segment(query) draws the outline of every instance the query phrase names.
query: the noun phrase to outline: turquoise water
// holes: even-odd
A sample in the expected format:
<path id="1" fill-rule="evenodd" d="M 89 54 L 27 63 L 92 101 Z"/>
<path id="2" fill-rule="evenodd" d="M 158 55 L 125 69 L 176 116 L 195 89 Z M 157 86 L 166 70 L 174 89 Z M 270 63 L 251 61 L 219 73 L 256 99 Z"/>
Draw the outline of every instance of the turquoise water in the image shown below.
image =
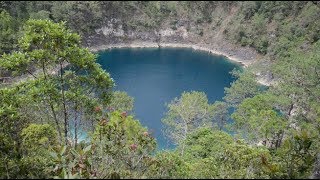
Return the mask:
<path id="1" fill-rule="evenodd" d="M 145 126 L 152 132 L 158 143 L 158 149 L 170 149 L 175 147 L 171 142 L 166 139 L 162 132 L 163 126 L 161 120 L 167 110 L 165 104 L 168 103 L 176 97 L 180 97 L 183 91 L 202 91 L 206 93 L 210 104 L 217 100 L 221 100 L 224 95 L 224 88 L 229 86 L 234 79 L 229 73 L 233 68 L 242 68 L 237 64 L 228 60 L 222 56 L 216 56 L 205 52 L 192 50 L 191 48 L 148 48 L 138 49 L 122 48 L 103 51 L 99 52 L 99 56 L 98 61 L 106 71 L 110 73 L 111 77 L 115 80 L 116 85 L 114 89 L 117 90 L 126 91 L 130 96 L 134 97 L 134 114 L 136 119 L 139 119 L 143 126 Z"/>

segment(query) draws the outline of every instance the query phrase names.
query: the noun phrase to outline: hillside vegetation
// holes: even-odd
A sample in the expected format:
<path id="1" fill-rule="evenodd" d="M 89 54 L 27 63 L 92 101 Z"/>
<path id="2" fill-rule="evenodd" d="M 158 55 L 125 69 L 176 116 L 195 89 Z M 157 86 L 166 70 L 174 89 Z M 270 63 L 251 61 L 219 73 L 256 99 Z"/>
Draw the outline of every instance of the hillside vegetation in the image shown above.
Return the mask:
<path id="1" fill-rule="evenodd" d="M 290 2 L 280 1 L 220 2 L 196 1 L 132 1 L 128 2 L 118 1 L 113 2 L 101 1 L 0 1 L 0 140 L 0 178 L 7 178 L 315 178 L 320 179 L 320 5 L 318 1 Z M 233 75 L 237 78 L 225 92 L 224 100 L 209 104 L 206 95 L 202 92 L 185 92 L 171 101 L 167 106 L 168 110 L 162 122 L 166 125 L 165 134 L 177 144 L 177 148 L 170 151 L 156 151 L 156 138 L 131 115 L 134 100 L 124 92 L 112 91 L 114 84 L 113 78 L 96 63 L 96 56 L 85 47 L 101 38 L 95 31 L 109 22 L 119 25 L 126 32 L 141 33 L 140 40 L 147 41 L 149 36 L 144 34 L 157 32 L 162 29 L 176 30 L 182 26 L 190 33 L 207 43 L 212 42 L 223 41 L 238 47 L 247 47 L 259 53 L 262 57 L 242 72 L 232 71 Z M 266 74 L 272 82 L 269 87 L 263 87 L 257 81 L 256 74 Z M 234 121 L 231 125 L 227 123 L 229 109 L 235 109 L 231 116 Z M 82 141 L 83 132 L 89 137 L 90 141 Z"/>

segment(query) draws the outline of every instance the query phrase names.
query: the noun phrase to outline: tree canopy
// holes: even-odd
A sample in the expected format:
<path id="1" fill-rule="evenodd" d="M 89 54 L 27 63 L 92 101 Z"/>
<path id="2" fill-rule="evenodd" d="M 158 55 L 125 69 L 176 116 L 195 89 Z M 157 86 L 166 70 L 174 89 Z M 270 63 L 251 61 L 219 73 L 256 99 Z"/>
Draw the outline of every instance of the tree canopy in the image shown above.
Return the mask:
<path id="1" fill-rule="evenodd" d="M 300 2 L 274 1 L 216 2 L 202 1 L 198 2 L 188 1 L 171 2 L 163 1 L 113 1 L 56 2 L 52 1 L 0 1 L 0 178 L 202 178 L 320 178 L 320 22 L 320 3 L 313 1 Z M 244 47 L 256 51 L 261 56 L 253 65 L 240 71 L 232 71 L 235 80 L 225 90 L 225 96 L 219 101 L 209 103 L 205 93 L 196 91 L 184 92 L 166 105 L 167 111 L 162 121 L 165 126 L 164 132 L 177 146 L 174 150 L 156 151 L 156 141 L 146 127 L 142 126 L 132 113 L 134 99 L 125 92 L 112 90 L 114 82 L 109 73 L 103 70 L 96 61 L 96 55 L 83 46 L 98 41 L 109 42 L 130 42 L 128 36 L 133 33 L 139 34 L 135 40 L 157 39 L 158 31 L 165 29 L 175 31 L 182 27 L 188 32 L 188 41 L 198 40 L 204 43 L 215 43 L 217 39 L 231 47 Z M 112 28 L 123 29 L 124 37 L 116 37 L 111 34 L 104 37 L 96 31 L 111 23 Z M 268 87 L 262 86 L 257 79 L 258 74 L 267 74 L 274 82 Z"/>

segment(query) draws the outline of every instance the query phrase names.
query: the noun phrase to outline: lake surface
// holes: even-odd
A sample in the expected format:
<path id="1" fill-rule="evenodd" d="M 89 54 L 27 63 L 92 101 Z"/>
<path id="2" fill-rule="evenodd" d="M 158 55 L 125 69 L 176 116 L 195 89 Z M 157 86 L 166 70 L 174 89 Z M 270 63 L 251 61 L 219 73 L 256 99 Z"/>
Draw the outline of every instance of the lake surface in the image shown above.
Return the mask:
<path id="1" fill-rule="evenodd" d="M 115 80 L 116 85 L 114 90 L 126 91 L 130 96 L 134 97 L 134 112 L 135 118 L 139 120 L 143 126 L 147 127 L 157 140 L 158 145 L 158 149 L 170 149 L 175 147 L 172 143 L 167 140 L 162 132 L 163 126 L 161 120 L 167 110 L 165 104 L 168 103 L 176 97 L 180 97 L 184 91 L 201 91 L 205 92 L 210 103 L 212 103 L 217 100 L 221 100 L 224 95 L 224 88 L 229 87 L 234 78 L 228 73 L 235 68 L 240 69 L 240 65 L 228 60 L 222 56 L 217 56 L 201 51 L 197 51 L 190 48 L 118 48 L 99 52 L 98 61 L 106 71 L 110 73 L 111 77 Z"/>

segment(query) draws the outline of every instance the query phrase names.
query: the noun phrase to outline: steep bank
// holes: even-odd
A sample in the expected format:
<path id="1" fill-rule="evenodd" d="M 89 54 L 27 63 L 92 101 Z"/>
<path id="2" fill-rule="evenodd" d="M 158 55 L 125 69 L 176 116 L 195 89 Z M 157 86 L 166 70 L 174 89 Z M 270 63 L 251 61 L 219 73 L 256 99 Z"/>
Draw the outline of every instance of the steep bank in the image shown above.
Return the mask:
<path id="1" fill-rule="evenodd" d="M 222 34 L 219 35 L 215 33 L 209 32 L 199 35 L 189 31 L 183 26 L 181 26 L 175 30 L 167 27 L 163 29 L 151 31 L 144 31 L 124 30 L 120 20 L 112 19 L 100 28 L 95 30 L 96 33 L 86 39 L 86 45 L 90 49 L 94 51 L 116 47 L 189 47 L 197 50 L 201 50 L 216 54 L 225 56 L 232 60 L 240 63 L 247 67 L 261 58 L 261 55 L 252 48 L 237 46 L 224 39 Z"/>

